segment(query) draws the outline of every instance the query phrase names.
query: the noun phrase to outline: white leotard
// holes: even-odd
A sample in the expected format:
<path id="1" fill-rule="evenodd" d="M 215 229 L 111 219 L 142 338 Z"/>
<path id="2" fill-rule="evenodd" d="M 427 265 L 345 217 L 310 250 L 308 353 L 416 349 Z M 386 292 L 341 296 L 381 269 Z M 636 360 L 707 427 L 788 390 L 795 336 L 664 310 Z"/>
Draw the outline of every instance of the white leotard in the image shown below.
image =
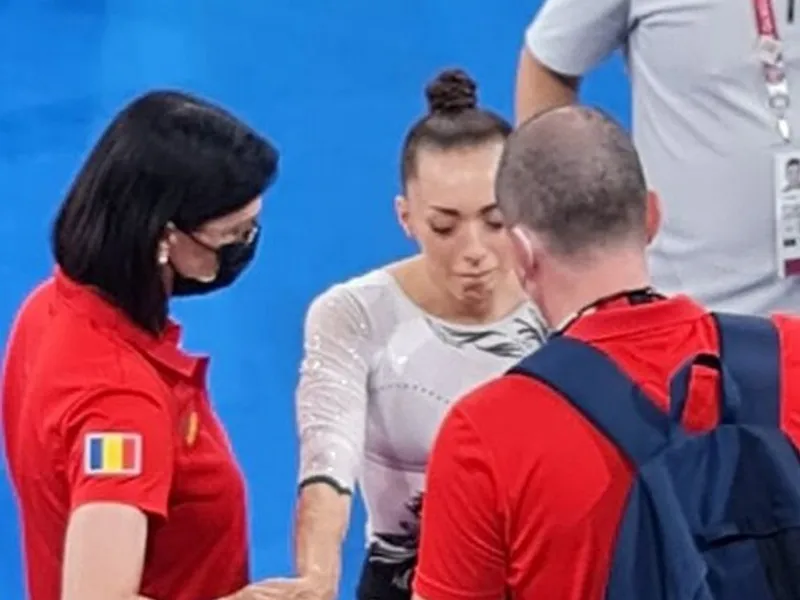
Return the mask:
<path id="1" fill-rule="evenodd" d="M 449 405 L 478 384 L 501 373 L 542 343 L 546 329 L 534 308 L 526 303 L 499 322 L 477 326 L 461 326 L 443 322 L 422 311 L 405 294 L 387 269 L 380 269 L 328 289 L 313 301 L 306 317 L 304 358 L 297 395 L 297 413 L 300 442 L 300 484 L 323 479 L 350 491 L 358 481 L 368 512 L 367 537 L 382 562 L 395 563 L 415 553 L 418 503 L 424 484 L 424 471 L 433 438 Z"/>

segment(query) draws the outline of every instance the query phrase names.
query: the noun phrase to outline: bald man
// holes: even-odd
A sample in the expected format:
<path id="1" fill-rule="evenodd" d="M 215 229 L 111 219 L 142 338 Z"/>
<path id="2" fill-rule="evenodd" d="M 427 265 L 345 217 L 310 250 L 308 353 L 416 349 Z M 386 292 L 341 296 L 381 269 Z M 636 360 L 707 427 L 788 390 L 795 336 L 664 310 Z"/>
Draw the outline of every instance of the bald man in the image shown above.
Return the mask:
<path id="1" fill-rule="evenodd" d="M 422 515 L 419 563 L 413 584 L 417 600 L 495 600 L 506 597 L 528 600 L 601 600 L 605 597 L 619 526 L 635 475 L 627 456 L 565 397 L 536 378 L 515 372 L 485 384 L 454 405 L 439 432 L 429 463 Z M 666 419 L 669 380 L 678 367 L 698 353 L 718 353 L 716 321 L 703 307 L 686 296 L 666 297 L 652 287 L 644 251 L 660 225 L 659 199 L 647 190 L 638 157 L 625 131 L 605 114 L 586 108 L 570 107 L 548 111 L 522 125 L 509 139 L 499 167 L 496 185 L 498 203 L 512 232 L 521 282 L 556 334 L 529 359 L 534 362 L 562 339 L 574 340 L 610 359 L 639 392 L 646 407 Z M 783 415 L 783 430 L 796 446 L 800 439 L 800 361 L 784 363 L 780 398 L 777 391 L 774 431 L 781 436 L 776 415 Z M 705 370 L 692 387 L 683 422 L 692 432 L 716 426 L 716 372 Z M 626 400 L 625 394 L 609 397 L 609 388 L 579 361 L 562 365 L 572 383 L 579 380 L 603 407 Z M 800 351 L 800 325 L 797 320 L 776 319 L 784 357 Z M 751 596 L 707 596 L 717 598 L 771 598 L 733 580 L 732 586 Z M 654 588 L 641 595 L 612 598 L 661 598 Z M 763 393 L 757 398 L 766 406 L 770 398 Z M 749 371 L 736 381 L 751 382 Z M 777 349 L 771 369 L 778 370 Z M 762 326 L 770 321 L 753 317 Z"/>

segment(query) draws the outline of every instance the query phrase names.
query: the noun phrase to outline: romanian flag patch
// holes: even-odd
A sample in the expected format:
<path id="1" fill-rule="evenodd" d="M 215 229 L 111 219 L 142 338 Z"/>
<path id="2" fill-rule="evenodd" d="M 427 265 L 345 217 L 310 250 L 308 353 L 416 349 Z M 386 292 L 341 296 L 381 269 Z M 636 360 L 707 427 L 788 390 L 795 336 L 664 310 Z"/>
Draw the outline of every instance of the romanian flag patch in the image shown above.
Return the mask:
<path id="1" fill-rule="evenodd" d="M 141 456 L 142 444 L 141 435 L 133 433 L 122 433 L 99 432 L 95 433 L 86 433 L 84 441 L 84 470 L 87 475 L 137 475 L 141 473 Z"/>

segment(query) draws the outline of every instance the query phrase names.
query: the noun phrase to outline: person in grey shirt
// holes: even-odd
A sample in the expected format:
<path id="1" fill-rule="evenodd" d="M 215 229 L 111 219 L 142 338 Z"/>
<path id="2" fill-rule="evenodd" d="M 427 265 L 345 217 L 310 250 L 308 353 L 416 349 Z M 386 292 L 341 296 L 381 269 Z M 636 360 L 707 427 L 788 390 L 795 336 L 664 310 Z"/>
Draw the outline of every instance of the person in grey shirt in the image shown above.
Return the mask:
<path id="1" fill-rule="evenodd" d="M 777 153 L 800 149 L 800 113 L 790 105 L 784 119 L 793 136 L 782 139 L 771 107 L 758 47 L 759 33 L 752 0 L 547 0 L 527 30 L 517 77 L 516 104 L 518 122 L 544 110 L 576 101 L 580 78 L 619 48 L 624 52 L 632 88 L 633 137 L 644 164 L 649 186 L 658 192 L 664 203 L 664 228 L 651 247 L 650 258 L 655 284 L 667 292 L 687 292 L 714 310 L 762 314 L 778 311 L 800 311 L 800 279 L 780 276 L 776 198 L 783 194 L 785 171 L 774 167 Z M 800 23 L 794 24 L 793 0 L 772 0 L 775 23 L 783 48 L 784 69 L 790 92 L 800 79 Z M 800 88 L 793 94 L 800 103 Z"/>

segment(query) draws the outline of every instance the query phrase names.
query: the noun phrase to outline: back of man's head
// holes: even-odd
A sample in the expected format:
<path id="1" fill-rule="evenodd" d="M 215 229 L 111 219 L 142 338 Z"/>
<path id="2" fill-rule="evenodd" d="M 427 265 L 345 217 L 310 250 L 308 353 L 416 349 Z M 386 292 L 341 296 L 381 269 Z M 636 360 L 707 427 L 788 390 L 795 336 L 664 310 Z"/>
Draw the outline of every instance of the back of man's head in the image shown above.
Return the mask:
<path id="1" fill-rule="evenodd" d="M 509 226 L 521 226 L 544 239 L 550 252 L 565 257 L 575 257 L 603 249 L 633 243 L 645 245 L 647 241 L 647 190 L 639 158 L 628 135 L 617 122 L 599 110 L 578 106 L 570 106 L 551 110 L 534 117 L 520 126 L 507 140 L 499 168 L 496 183 L 497 200 Z"/>

